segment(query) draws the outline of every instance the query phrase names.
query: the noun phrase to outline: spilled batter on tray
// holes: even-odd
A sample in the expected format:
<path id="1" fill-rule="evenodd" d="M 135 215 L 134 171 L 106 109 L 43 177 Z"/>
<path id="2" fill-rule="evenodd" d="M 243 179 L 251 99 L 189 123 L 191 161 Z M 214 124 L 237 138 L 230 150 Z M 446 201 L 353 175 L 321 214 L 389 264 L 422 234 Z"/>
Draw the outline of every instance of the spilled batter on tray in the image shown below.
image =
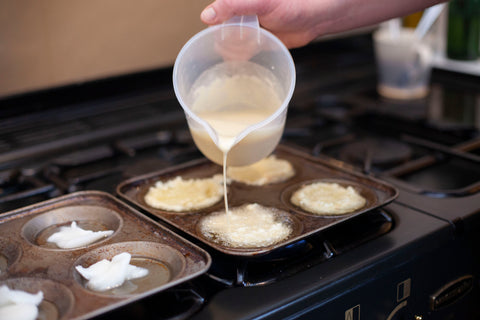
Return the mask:
<path id="1" fill-rule="evenodd" d="M 43 292 L 39 291 L 35 295 L 21 290 L 13 290 L 3 284 L 0 288 L 0 319 L 16 319 L 33 320 L 37 319 L 39 312 L 38 307 L 43 299 Z"/>
<path id="2" fill-rule="evenodd" d="M 111 261 L 104 259 L 86 268 L 79 266 L 74 267 L 88 281 L 86 287 L 94 291 L 104 291 L 121 286 L 125 281 L 143 277 L 149 274 L 148 269 L 135 266 L 130 264 L 131 254 L 124 252 L 113 257 Z"/>
<path id="3" fill-rule="evenodd" d="M 275 155 L 271 155 L 249 166 L 237 167 L 227 167 L 227 175 L 230 179 L 250 185 L 260 186 L 284 181 L 294 176 L 295 172 L 290 162 L 283 159 L 278 159 Z"/>
<path id="4" fill-rule="evenodd" d="M 271 208 L 265 207 L 258 204 L 254 203 L 230 209 L 228 213 L 222 211 L 216 212 L 202 219 L 200 223 L 200 231 L 206 237 L 217 243 L 231 247 L 237 248 L 264 247 L 277 243 L 287 238 L 293 231 L 291 225 L 279 218 L 279 215 Z"/>
<path id="5" fill-rule="evenodd" d="M 77 222 L 73 221 L 70 226 L 62 226 L 59 231 L 54 233 L 47 238 L 47 242 L 55 243 L 59 247 L 63 249 L 69 249 L 76 248 L 88 245 L 93 243 L 99 240 L 107 237 L 113 234 L 113 230 L 102 231 L 98 231 L 86 230 L 81 228 L 77 226 Z"/>
<path id="6" fill-rule="evenodd" d="M 173 179 L 166 181 L 159 181 L 149 189 L 144 199 L 147 204 L 155 208 L 164 210 L 177 212 L 202 209 L 210 206 L 216 203 L 222 199 L 224 194 L 223 185 L 223 178 L 220 173 L 209 178 L 185 179 L 179 176 Z"/>
<path id="7" fill-rule="evenodd" d="M 291 202 L 306 211 L 319 215 L 339 215 L 353 212 L 363 207 L 366 203 L 366 199 L 357 192 L 352 186 L 344 187 L 337 183 L 323 182 L 318 182 L 306 185 L 294 192 L 291 198 Z"/>

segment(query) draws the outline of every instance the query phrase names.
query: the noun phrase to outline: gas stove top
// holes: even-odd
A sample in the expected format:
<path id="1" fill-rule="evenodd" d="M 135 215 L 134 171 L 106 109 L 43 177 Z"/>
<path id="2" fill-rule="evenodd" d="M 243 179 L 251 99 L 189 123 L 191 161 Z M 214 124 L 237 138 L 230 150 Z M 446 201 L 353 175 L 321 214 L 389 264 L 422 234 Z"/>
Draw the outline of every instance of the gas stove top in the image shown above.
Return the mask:
<path id="1" fill-rule="evenodd" d="M 375 92 L 376 76 L 370 37 L 366 35 L 317 43 L 293 52 L 297 70 L 297 86 L 289 108 L 285 132 L 281 143 L 327 161 L 333 165 L 389 182 L 399 189 L 399 196 L 393 203 L 355 218 L 262 257 L 233 257 L 204 246 L 212 258 L 212 264 L 207 273 L 193 280 L 110 312 L 97 318 L 114 319 L 121 315 L 141 319 L 285 319 L 302 318 L 359 319 L 478 319 L 480 260 L 480 165 L 480 110 L 478 106 L 479 79 L 446 72 L 434 71 L 431 94 L 425 99 L 402 102 L 382 98 Z M 171 85 L 171 70 L 167 69 L 22 95 L 1 100 L 0 139 L 0 213 L 80 190 L 101 190 L 115 195 L 116 186 L 127 179 L 203 157 L 194 145 Z M 190 241 L 195 242 L 190 236 L 160 221 Z"/>

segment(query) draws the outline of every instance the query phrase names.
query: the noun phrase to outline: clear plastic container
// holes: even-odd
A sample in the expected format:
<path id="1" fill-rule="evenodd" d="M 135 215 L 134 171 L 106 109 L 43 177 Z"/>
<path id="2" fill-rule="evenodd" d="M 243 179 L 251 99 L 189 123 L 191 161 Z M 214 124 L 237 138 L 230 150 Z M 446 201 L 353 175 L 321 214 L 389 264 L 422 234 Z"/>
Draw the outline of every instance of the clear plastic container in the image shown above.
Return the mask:
<path id="1" fill-rule="evenodd" d="M 417 37 L 413 29 L 404 28 L 400 30 L 398 35 L 394 36 L 386 27 L 375 31 L 373 35 L 378 77 L 377 90 L 379 94 L 387 98 L 404 100 L 417 99 L 423 98 L 428 95 L 429 89 L 432 64 L 432 50 L 428 44 Z"/>
<path id="2" fill-rule="evenodd" d="M 173 83 L 176 96 L 185 112 L 190 131 L 197 146 L 206 157 L 219 164 L 223 164 L 224 153 L 228 150 L 227 165 L 234 166 L 241 166 L 250 164 L 260 160 L 270 154 L 276 147 L 282 137 L 289 102 L 293 93 L 295 84 L 295 70 L 294 63 L 289 51 L 279 39 L 269 32 L 259 27 L 257 16 L 239 16 L 232 19 L 221 25 L 209 27 L 192 37 L 181 50 L 176 59 L 173 72 Z"/>

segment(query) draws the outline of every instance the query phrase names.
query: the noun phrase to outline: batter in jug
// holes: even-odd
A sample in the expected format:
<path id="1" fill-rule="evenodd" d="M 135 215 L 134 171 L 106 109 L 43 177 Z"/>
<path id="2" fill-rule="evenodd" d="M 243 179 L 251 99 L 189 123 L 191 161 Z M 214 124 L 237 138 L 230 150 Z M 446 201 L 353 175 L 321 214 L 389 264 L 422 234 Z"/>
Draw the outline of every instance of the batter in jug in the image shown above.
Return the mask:
<path id="1" fill-rule="evenodd" d="M 223 166 L 226 211 L 228 214 L 228 202 L 226 188 L 226 166 L 241 166 L 251 164 L 265 157 L 272 152 L 280 140 L 283 130 L 284 122 L 263 126 L 251 132 L 242 139 L 238 139 L 244 130 L 265 120 L 275 113 L 282 104 L 279 93 L 281 87 L 276 78 L 268 69 L 248 61 L 220 63 L 204 72 L 195 83 L 189 98 L 192 111 L 210 125 L 217 134 L 216 143 L 210 136 L 207 131 L 199 128 L 191 129 L 192 136 L 197 146 L 204 155 L 211 160 Z"/>

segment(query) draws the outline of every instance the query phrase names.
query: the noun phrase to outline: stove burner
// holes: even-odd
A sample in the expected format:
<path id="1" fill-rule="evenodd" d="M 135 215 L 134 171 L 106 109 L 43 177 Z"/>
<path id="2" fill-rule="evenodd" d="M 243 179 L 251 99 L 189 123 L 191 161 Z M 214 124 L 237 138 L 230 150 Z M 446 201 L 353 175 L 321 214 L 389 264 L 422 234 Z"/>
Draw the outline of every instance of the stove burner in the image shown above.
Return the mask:
<path id="1" fill-rule="evenodd" d="M 340 101 L 339 97 L 335 95 L 322 95 L 316 98 L 316 102 L 317 102 L 315 110 L 317 114 L 324 117 L 328 119 L 341 120 L 345 119 L 349 116 L 352 111 L 353 106 L 342 101 Z"/>
<path id="2" fill-rule="evenodd" d="M 238 286 L 242 287 L 263 286 L 294 275 L 314 265 L 319 264 L 375 238 L 385 234 L 393 228 L 393 218 L 383 210 L 375 210 L 356 217 L 346 222 L 325 231 L 276 250 L 263 256 L 248 258 L 233 257 L 219 252 L 210 252 L 214 262 L 207 274 L 210 278 L 229 287 Z"/>
<path id="3" fill-rule="evenodd" d="M 132 161 L 132 164 L 128 165 L 123 172 L 123 176 L 126 178 L 130 178 L 157 171 L 166 167 L 171 164 L 162 159 L 150 157 L 151 158 L 143 158 L 137 161 Z"/>
<path id="4" fill-rule="evenodd" d="M 303 265 L 299 262 L 304 260 L 308 257 L 314 256 L 322 261 L 334 255 L 330 255 L 318 253 L 320 249 L 310 242 L 306 240 L 302 240 L 278 249 L 268 254 L 262 256 L 249 258 L 242 258 L 238 259 L 221 253 L 212 257 L 215 262 L 207 274 L 212 278 L 228 286 L 256 286 L 263 285 L 274 282 L 279 279 L 278 274 L 293 274 L 291 269 Z"/>
<path id="5" fill-rule="evenodd" d="M 54 185 L 43 179 L 34 173 L 30 174 L 29 170 L 20 171 L 15 169 L 9 169 L 11 170 L 0 171 L 0 213 L 15 209 L 19 207 L 24 206 L 48 199 L 59 194 L 59 192 Z"/>
<path id="6" fill-rule="evenodd" d="M 146 318 L 151 319 L 168 319 L 173 320 L 188 319 L 198 311 L 205 302 L 205 292 L 199 288 L 192 288 L 180 286 L 168 290 L 155 295 L 150 296 L 122 307 L 113 310 L 94 319 L 142 319 Z M 161 301 L 162 308 L 159 308 L 159 301 Z"/>
<path id="7" fill-rule="evenodd" d="M 407 144 L 390 139 L 382 138 L 377 139 L 369 138 L 364 138 L 343 146 L 339 153 L 340 159 L 350 163 L 363 165 L 365 169 L 369 169 L 371 165 L 381 167 L 383 168 L 396 165 L 407 161 L 412 157 L 413 151 L 411 147 Z M 364 170 L 368 172 L 371 170 Z"/>

